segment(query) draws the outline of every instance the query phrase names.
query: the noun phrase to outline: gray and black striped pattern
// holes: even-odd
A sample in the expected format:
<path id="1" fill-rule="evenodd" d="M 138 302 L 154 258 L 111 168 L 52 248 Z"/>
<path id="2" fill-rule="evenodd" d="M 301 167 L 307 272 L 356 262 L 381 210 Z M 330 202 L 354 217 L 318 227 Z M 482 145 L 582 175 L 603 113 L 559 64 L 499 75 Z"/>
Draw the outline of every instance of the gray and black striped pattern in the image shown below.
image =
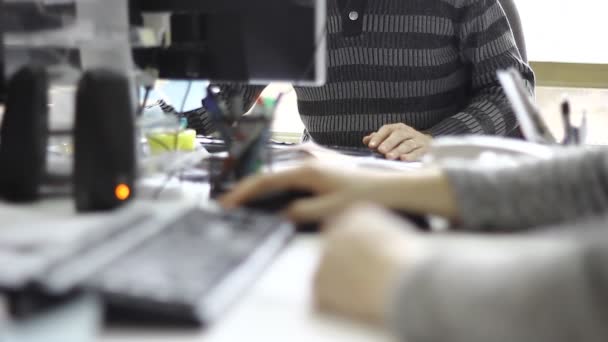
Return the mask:
<path id="1" fill-rule="evenodd" d="M 534 74 L 521 59 L 504 12 L 496 0 L 369 0 L 367 13 L 363 18 L 363 33 L 356 37 L 345 37 L 342 33 L 342 17 L 335 0 L 329 0 L 328 27 L 329 70 L 327 85 L 317 88 L 297 88 L 299 112 L 311 137 L 319 143 L 334 145 L 360 145 L 362 137 L 386 124 L 401 122 L 434 135 L 471 134 L 515 135 L 517 129 L 516 120 L 496 79 L 496 70 L 516 66 L 532 84 Z"/>
<path id="2" fill-rule="evenodd" d="M 359 20 L 363 20 L 363 34 L 353 37 L 346 37 L 342 31 L 342 17 L 336 0 L 328 0 L 328 78 L 326 86 L 312 88 L 296 87 L 300 115 L 310 136 L 319 144 L 356 146 L 362 144 L 362 137 L 386 124 L 403 123 L 436 136 L 462 134 L 517 135 L 517 122 L 496 78 L 496 70 L 516 67 L 532 87 L 534 80 L 533 72 L 521 59 L 505 14 L 497 0 L 369 0 L 366 14 Z"/>

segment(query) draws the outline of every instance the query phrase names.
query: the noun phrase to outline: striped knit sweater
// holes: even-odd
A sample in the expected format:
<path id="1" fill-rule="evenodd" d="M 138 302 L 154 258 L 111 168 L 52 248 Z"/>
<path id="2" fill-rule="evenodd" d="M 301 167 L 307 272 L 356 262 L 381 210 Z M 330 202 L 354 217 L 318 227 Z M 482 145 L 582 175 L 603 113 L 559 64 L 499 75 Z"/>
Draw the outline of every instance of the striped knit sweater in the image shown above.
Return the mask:
<path id="1" fill-rule="evenodd" d="M 516 67 L 532 85 L 535 78 L 530 68 L 522 60 L 516 46 L 506 15 L 497 0 L 369 0 L 364 11 L 358 16 L 352 15 L 354 0 L 328 0 L 328 76 L 326 85 L 312 88 L 297 87 L 298 109 L 307 132 L 319 144 L 357 146 L 362 144 L 362 138 L 386 124 L 403 123 L 435 136 L 465 134 L 515 135 L 518 130 L 516 120 L 496 78 L 496 70 Z M 205 110 L 200 109 L 187 114 L 190 124 L 204 134 L 213 129 Z M 261 87 L 247 87 L 245 91 L 251 101 L 261 91 Z M 223 87 L 228 90 L 242 91 L 242 86 Z"/>

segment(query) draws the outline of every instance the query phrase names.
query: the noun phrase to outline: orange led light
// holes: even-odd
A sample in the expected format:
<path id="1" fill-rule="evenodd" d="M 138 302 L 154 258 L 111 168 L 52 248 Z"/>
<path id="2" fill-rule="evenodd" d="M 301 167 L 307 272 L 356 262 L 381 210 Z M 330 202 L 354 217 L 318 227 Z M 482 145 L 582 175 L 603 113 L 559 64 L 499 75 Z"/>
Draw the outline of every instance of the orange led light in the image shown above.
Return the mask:
<path id="1" fill-rule="evenodd" d="M 128 199 L 131 193 L 131 191 L 128 185 L 124 184 L 121 183 L 116 186 L 115 190 L 115 194 L 116 198 L 122 201 Z"/>

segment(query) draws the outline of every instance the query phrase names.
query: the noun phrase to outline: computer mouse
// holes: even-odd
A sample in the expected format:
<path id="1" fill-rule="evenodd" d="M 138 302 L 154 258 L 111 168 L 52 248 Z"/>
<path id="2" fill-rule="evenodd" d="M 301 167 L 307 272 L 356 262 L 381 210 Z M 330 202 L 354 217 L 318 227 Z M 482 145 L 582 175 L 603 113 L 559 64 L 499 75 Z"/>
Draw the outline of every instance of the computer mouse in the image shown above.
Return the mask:
<path id="1" fill-rule="evenodd" d="M 299 190 L 288 190 L 284 191 L 277 191 L 264 194 L 245 202 L 242 207 L 247 209 L 259 211 L 269 214 L 279 214 L 284 210 L 292 203 L 297 200 L 314 197 L 313 193 L 309 191 Z M 321 224 L 318 222 L 310 222 L 312 223 L 298 224 L 296 227 L 298 232 L 306 232 L 311 233 L 318 232 Z"/>
<path id="2" fill-rule="evenodd" d="M 269 214 L 279 214 L 295 201 L 301 199 L 310 198 L 315 196 L 312 192 L 299 190 L 286 190 L 288 191 L 271 192 L 252 199 L 241 205 L 247 209 L 260 211 Z M 407 220 L 421 231 L 428 231 L 430 227 L 426 217 L 422 215 L 415 215 L 404 211 L 396 210 L 390 210 L 394 214 Z M 296 225 L 297 231 L 303 233 L 315 233 L 320 231 L 320 222 L 310 222 L 308 223 L 300 223 Z"/>

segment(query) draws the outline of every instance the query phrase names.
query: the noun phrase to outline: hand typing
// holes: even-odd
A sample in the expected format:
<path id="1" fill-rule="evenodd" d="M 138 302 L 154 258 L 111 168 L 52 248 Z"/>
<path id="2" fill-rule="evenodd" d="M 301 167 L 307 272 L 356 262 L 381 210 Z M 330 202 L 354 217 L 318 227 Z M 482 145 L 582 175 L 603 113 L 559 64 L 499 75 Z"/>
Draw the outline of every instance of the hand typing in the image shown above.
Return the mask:
<path id="1" fill-rule="evenodd" d="M 325 239 L 325 249 L 315 277 L 314 292 L 316 303 L 319 309 L 374 323 L 383 323 L 389 310 L 389 300 L 402 272 L 406 270 L 408 259 L 408 245 L 413 242 L 417 235 L 412 231 L 407 231 L 408 223 L 394 217 L 385 211 L 370 205 L 357 205 L 335 218 L 327 222 L 323 230 Z"/>

